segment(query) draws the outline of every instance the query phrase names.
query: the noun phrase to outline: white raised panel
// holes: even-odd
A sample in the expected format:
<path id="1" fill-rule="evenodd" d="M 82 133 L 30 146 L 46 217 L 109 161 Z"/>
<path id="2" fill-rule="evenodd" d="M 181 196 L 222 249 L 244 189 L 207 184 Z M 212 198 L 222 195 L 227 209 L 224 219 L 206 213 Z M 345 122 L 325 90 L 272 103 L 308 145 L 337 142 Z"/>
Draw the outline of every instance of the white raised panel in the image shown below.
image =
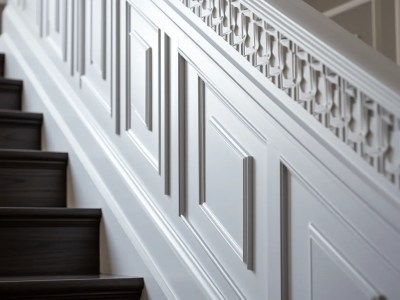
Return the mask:
<path id="1" fill-rule="evenodd" d="M 65 60 L 67 59 L 67 36 L 68 32 L 67 23 L 67 19 L 69 15 L 68 6 L 67 7 L 68 1 L 66 0 L 47 0 L 44 5 L 45 9 L 45 17 L 46 23 L 45 30 L 47 39 L 49 43 L 60 59 Z"/>
<path id="2" fill-rule="evenodd" d="M 126 107 L 127 117 L 126 132 L 136 146 L 154 169 L 158 172 L 160 171 L 160 160 L 161 150 L 159 125 L 161 116 L 160 111 L 159 93 L 160 89 L 160 31 L 156 26 L 143 16 L 132 6 L 128 5 L 128 15 L 129 21 L 127 25 L 128 40 L 127 47 L 127 92 Z"/>
<path id="3" fill-rule="evenodd" d="M 214 118 L 207 121 L 206 137 L 205 188 L 204 211 L 217 229 L 240 258 L 243 259 L 244 234 L 244 179 L 244 162 L 249 156 L 243 148 L 238 144 L 227 130 Z M 225 213 L 229 208 L 229 214 Z"/>
<path id="4" fill-rule="evenodd" d="M 88 0 L 88 4 L 90 8 L 90 15 L 89 34 L 90 38 L 89 61 L 90 66 L 100 73 L 103 79 L 106 79 L 106 67 L 107 69 L 106 60 L 106 55 L 110 55 L 107 50 L 107 34 L 106 29 L 110 24 L 106 12 L 107 8 L 106 4 L 106 0 Z"/>
<path id="5" fill-rule="evenodd" d="M 151 105 L 153 100 L 151 86 L 152 88 L 152 48 L 135 32 L 131 32 L 130 55 L 131 66 L 135 66 L 133 70 L 131 68 L 131 83 L 130 87 L 131 91 L 131 100 L 130 107 L 131 111 L 129 128 L 132 129 L 140 125 L 136 122 L 140 122 L 151 131 L 152 126 Z"/>
<path id="6" fill-rule="evenodd" d="M 329 300 L 340 299 L 397 299 L 400 294 L 400 286 L 395 283 L 400 281 L 400 274 L 363 236 L 359 234 L 358 229 L 352 227 L 349 222 L 328 203 L 335 203 L 335 197 L 347 197 L 338 185 L 336 194 L 329 195 L 329 200 L 322 195 L 323 189 L 318 188 L 319 182 L 314 186 L 305 179 L 301 174 L 307 174 L 309 170 L 297 170 L 285 166 L 281 169 L 284 174 L 282 184 L 282 212 L 283 237 L 283 265 L 285 265 L 283 281 L 284 287 L 287 291 L 287 298 L 295 300 L 300 299 L 325 299 Z M 318 177 L 322 179 L 325 175 L 321 172 Z M 350 203 L 352 200 L 348 195 L 346 200 Z M 383 230 L 378 227 L 373 230 Z"/>
<path id="7" fill-rule="evenodd" d="M 80 25 L 84 23 L 84 32 L 80 44 L 82 55 L 80 59 L 82 79 L 82 87 L 90 90 L 99 100 L 109 114 L 112 115 L 112 65 L 113 59 L 112 54 L 112 50 L 115 45 L 111 42 L 113 29 L 115 31 L 113 6 L 111 0 L 88 0 L 84 2 L 84 6 L 81 10 L 81 15 L 84 11 L 84 15 L 79 19 Z"/>
<path id="8" fill-rule="evenodd" d="M 309 227 L 310 246 L 309 250 L 310 258 L 310 268 L 311 276 L 310 281 L 311 299 L 322 299 L 326 300 L 347 299 L 357 300 L 372 299 L 378 299 L 378 291 L 366 281 L 363 277 L 342 254 L 338 252 L 335 248 L 318 230 L 312 223 Z"/>
<path id="9" fill-rule="evenodd" d="M 35 34 L 40 35 L 42 34 L 42 29 L 44 9 L 43 2 L 44 0 L 19 0 L 15 1 L 8 1 L 7 5 L 13 5 L 20 9 L 23 14 L 24 20 L 28 22 L 30 28 Z"/>
<path id="10" fill-rule="evenodd" d="M 261 231 L 256 232 L 255 219 L 264 206 L 266 197 L 266 161 L 267 149 L 265 141 L 254 127 L 249 126 L 244 116 L 231 103 L 248 96 L 232 81 L 226 80 L 223 85 L 215 85 L 204 77 L 198 65 L 194 66 L 185 55 L 181 60 L 181 69 L 184 74 L 179 81 L 186 86 L 181 91 L 181 110 L 187 114 L 181 114 L 181 143 L 182 147 L 180 157 L 182 165 L 180 187 L 185 186 L 181 191 L 181 213 L 199 240 L 223 274 L 237 292 L 238 297 L 264 298 L 267 290 L 263 288 L 265 256 L 260 250 L 266 245 L 261 241 Z M 205 66 L 207 61 L 203 60 Z"/>

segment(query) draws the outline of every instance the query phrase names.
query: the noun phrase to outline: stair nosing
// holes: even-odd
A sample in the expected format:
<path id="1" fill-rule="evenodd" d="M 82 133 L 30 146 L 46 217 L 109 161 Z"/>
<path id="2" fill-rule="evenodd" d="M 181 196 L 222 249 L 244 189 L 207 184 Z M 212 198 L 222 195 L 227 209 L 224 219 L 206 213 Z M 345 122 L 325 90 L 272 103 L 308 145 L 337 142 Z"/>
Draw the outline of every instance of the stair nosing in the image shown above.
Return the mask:
<path id="1" fill-rule="evenodd" d="M 28 121 L 42 123 L 43 119 L 43 114 L 39 113 L 28 112 L 24 112 L 16 110 L 12 110 L 0 109 L 0 122 L 4 120 L 15 120 L 19 122 Z"/>
<path id="2" fill-rule="evenodd" d="M 67 220 L 86 219 L 84 218 L 93 219 L 100 219 L 102 215 L 101 209 L 91 208 L 66 208 L 62 207 L 56 208 L 51 207 L 47 208 L 37 207 L 0 207 L 0 223 L 7 220 L 18 219 L 22 220 L 25 219 L 33 220 L 38 219 L 43 219 L 57 220 L 57 218 L 62 218 L 62 220 Z"/>
<path id="3" fill-rule="evenodd" d="M 0 89 L 11 89 L 21 91 L 23 86 L 23 81 L 21 80 L 16 79 L 12 79 L 0 77 Z"/>
<path id="4" fill-rule="evenodd" d="M 133 277 L 109 276 L 103 278 L 89 275 L 88 277 L 83 275 L 73 279 L 72 276 L 59 277 L 55 276 L 35 276 L 31 276 L 27 278 L 20 277 L 20 280 L 3 280 L 0 276 L 0 291 L 7 293 L 12 293 L 14 294 L 23 293 L 27 291 L 38 291 L 46 293 L 47 292 L 63 291 L 67 288 L 76 291 L 89 292 L 105 290 L 111 290 L 115 292 L 125 292 L 129 291 L 134 292 L 138 292 L 142 290 L 144 286 L 144 280 L 140 277 Z M 36 277 L 40 277 L 37 279 L 33 279 Z M 46 278 L 39 278 L 41 277 L 48 277 Z"/>
<path id="5" fill-rule="evenodd" d="M 68 160 L 68 153 L 64 152 L 57 152 L 37 150 L 12 149 L 11 149 L 0 149 L 0 162 L 6 162 L 10 160 L 19 161 L 42 161 L 45 163 L 46 161 L 51 162 L 61 162 L 66 163 Z"/>

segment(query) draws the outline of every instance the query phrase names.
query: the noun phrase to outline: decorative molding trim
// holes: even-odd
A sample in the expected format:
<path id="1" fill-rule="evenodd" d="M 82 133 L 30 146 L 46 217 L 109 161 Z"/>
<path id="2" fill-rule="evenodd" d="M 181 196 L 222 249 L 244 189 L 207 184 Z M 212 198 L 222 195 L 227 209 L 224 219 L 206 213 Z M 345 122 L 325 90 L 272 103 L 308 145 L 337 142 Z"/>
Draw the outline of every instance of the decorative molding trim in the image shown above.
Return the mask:
<path id="1" fill-rule="evenodd" d="M 152 49 L 150 48 L 146 50 L 145 58 L 146 56 L 146 70 L 145 74 L 146 86 L 146 92 L 145 96 L 146 106 L 146 111 L 145 120 L 148 131 L 152 131 L 152 100 L 153 102 L 152 95 L 152 76 L 153 78 L 152 71 Z"/>
<path id="2" fill-rule="evenodd" d="M 144 121 L 142 118 L 144 117 L 137 114 L 149 131 L 152 131 L 152 50 L 151 46 L 147 44 L 145 40 L 134 30 L 130 32 L 130 38 L 139 45 L 140 45 L 142 49 L 145 54 L 145 68 L 144 72 L 145 82 L 145 104 Z M 131 99 L 131 90 L 129 94 L 129 99 Z M 131 55 L 130 53 L 127 55 Z"/>
<path id="3" fill-rule="evenodd" d="M 205 87 L 206 89 L 205 82 L 198 76 L 198 118 L 199 122 L 198 127 L 199 149 L 199 204 L 202 205 L 206 200 L 206 139 L 206 118 Z"/>
<path id="4" fill-rule="evenodd" d="M 106 0 L 102 0 L 102 25 L 101 23 L 102 29 L 102 51 L 101 64 L 102 78 L 103 80 L 107 80 L 107 54 L 108 56 L 107 49 L 107 25 L 108 27 L 107 20 L 107 7 Z M 93 25 L 93 20 L 91 20 L 92 22 L 92 27 Z"/>
<path id="5" fill-rule="evenodd" d="M 341 269 L 342 269 L 355 285 L 366 295 L 371 295 L 370 299 L 377 300 L 383 300 L 385 299 L 368 281 L 350 262 L 317 228 L 314 224 L 310 223 L 308 229 L 309 248 L 310 278 L 310 290 L 312 290 L 312 286 L 313 284 L 312 280 L 313 276 L 312 269 L 312 263 L 313 245 L 317 246 Z"/>
<path id="6" fill-rule="evenodd" d="M 204 250 L 221 273 L 224 277 L 237 296 L 241 300 L 246 300 L 246 298 L 231 276 L 230 272 L 228 272 L 217 258 L 214 252 L 201 236 L 196 229 L 188 219 L 184 217 L 181 217 L 184 223 L 191 232 L 192 234 L 200 244 Z M 219 299 L 226 299 L 225 295 L 222 294 L 221 290 Z M 210 210 L 204 210 L 204 212 L 208 212 Z M 204 206 L 201 207 L 204 208 Z"/>
<path id="7" fill-rule="evenodd" d="M 298 103 L 323 126 L 328 129 L 339 139 L 351 148 L 379 173 L 400 189 L 400 116 L 396 115 L 376 99 L 372 98 L 353 84 L 351 78 L 345 78 L 337 73 L 334 66 L 328 65 L 306 51 L 288 35 L 281 32 L 273 21 L 259 15 L 244 5 L 242 0 L 179 0 L 241 54 L 260 72 L 293 100 Z"/>
<path id="8" fill-rule="evenodd" d="M 289 300 L 289 274 L 290 270 L 289 255 L 289 208 L 289 181 L 290 176 L 289 171 L 285 164 L 282 161 L 280 164 L 280 230 L 281 234 L 280 239 L 281 267 L 281 280 L 280 278 L 281 286 L 281 300 Z"/>
<path id="9" fill-rule="evenodd" d="M 253 212 L 254 205 L 254 164 L 254 157 L 248 156 L 243 159 L 243 224 L 244 222 L 243 231 L 243 261 L 247 266 L 248 270 L 254 270 L 254 210 Z"/>
<path id="10" fill-rule="evenodd" d="M 178 90 L 178 124 L 179 156 L 179 216 L 185 215 L 186 211 L 186 145 L 186 60 L 179 54 L 178 63 Z"/>
<path id="11" fill-rule="evenodd" d="M 112 11 L 111 15 L 112 17 L 112 22 L 111 39 L 112 43 L 111 50 L 112 57 L 111 70 L 111 76 L 112 80 L 111 89 L 111 97 L 113 105 L 112 108 L 112 116 L 115 121 L 115 133 L 120 135 L 121 129 L 121 66 L 121 51 L 120 53 L 121 45 L 121 30 L 120 13 L 121 15 L 120 6 L 120 1 L 116 1 L 111 3 Z"/>
<path id="12" fill-rule="evenodd" d="M 86 37 L 85 28 L 86 16 L 85 18 L 86 12 L 86 0 L 78 1 L 77 5 L 78 17 L 78 22 L 77 26 L 78 38 L 77 47 L 78 51 L 78 55 L 77 59 L 78 63 L 78 70 L 80 77 L 80 83 L 82 86 L 81 77 L 85 75 L 85 41 Z"/>
<path id="13" fill-rule="evenodd" d="M 253 270 L 254 268 L 253 262 L 254 254 L 254 217 L 253 207 L 254 205 L 254 168 L 253 170 L 254 162 L 254 158 L 248 155 L 247 151 L 242 146 L 215 117 L 211 117 L 210 122 L 211 128 L 215 129 L 218 134 L 229 146 L 242 161 L 243 183 L 243 221 L 242 225 L 243 229 L 243 245 L 241 249 L 240 247 L 218 219 L 207 207 L 203 206 L 203 208 L 214 225 L 223 236 L 230 246 L 231 246 L 246 265 L 248 270 Z M 204 199 L 202 204 L 206 203 L 206 199 Z"/>
<path id="14" fill-rule="evenodd" d="M 165 32 L 163 36 L 164 43 L 163 44 L 164 54 L 162 58 L 164 61 L 163 65 L 164 67 L 163 71 L 164 89 L 163 88 L 164 96 L 163 100 L 164 106 L 164 195 L 171 195 L 171 120 L 170 116 L 171 110 L 171 101 L 170 97 L 171 93 L 171 39 Z"/>
<path id="15" fill-rule="evenodd" d="M 62 50 L 62 58 L 65 63 L 67 61 L 68 41 L 68 18 L 67 20 L 68 12 L 68 5 L 67 1 L 63 1 L 62 5 L 63 13 L 62 11 L 62 16 L 59 22 L 61 24 L 61 20 L 62 21 L 62 28 L 63 30 L 61 34 L 62 34 L 62 46 L 61 44 Z M 58 25 L 60 26 L 61 28 L 61 25 Z"/>

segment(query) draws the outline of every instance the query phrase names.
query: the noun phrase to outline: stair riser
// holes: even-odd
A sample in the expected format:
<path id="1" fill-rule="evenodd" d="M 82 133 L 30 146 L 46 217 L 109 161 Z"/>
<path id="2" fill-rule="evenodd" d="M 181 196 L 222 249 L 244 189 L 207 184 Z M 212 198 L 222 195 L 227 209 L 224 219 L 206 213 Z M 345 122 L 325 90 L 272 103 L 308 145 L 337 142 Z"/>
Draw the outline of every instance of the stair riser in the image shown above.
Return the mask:
<path id="1" fill-rule="evenodd" d="M 0 149 L 17 149 L 40 150 L 41 148 L 41 124 L 24 122 L 25 123 L 11 122 L 5 122 L 0 120 Z"/>
<path id="2" fill-rule="evenodd" d="M 141 293 L 130 294 L 122 293 L 105 293 L 75 294 L 71 294 L 66 291 L 66 292 L 61 295 L 57 294 L 53 295 L 41 295 L 17 296 L 2 296 L 2 300 L 43 300 L 72 300 L 70 299 L 79 300 L 141 300 Z"/>
<path id="3" fill-rule="evenodd" d="M 66 164 L 58 163 L 34 162 L 16 162 L 10 161 L 8 162 L 0 162 L 0 188 L 1 192 L 0 203 L 0 207 L 66 207 Z"/>
<path id="4" fill-rule="evenodd" d="M 5 63 L 5 57 L 2 53 L 2 55 L 0 55 L 0 77 L 4 77 Z"/>
<path id="5" fill-rule="evenodd" d="M 75 275 L 98 274 L 99 270 L 99 234 L 98 223 L 90 221 L 86 222 L 79 221 L 74 221 L 64 222 L 58 219 L 50 220 L 41 219 L 37 220 L 15 219 L 11 220 L 0 220 L 0 239 L 1 243 L 0 252 L 0 276 L 24 276 L 47 275 Z"/>
<path id="6" fill-rule="evenodd" d="M 14 89 L 4 89 L 0 87 L 0 109 L 15 110 L 21 110 L 21 94 L 22 90 Z"/>

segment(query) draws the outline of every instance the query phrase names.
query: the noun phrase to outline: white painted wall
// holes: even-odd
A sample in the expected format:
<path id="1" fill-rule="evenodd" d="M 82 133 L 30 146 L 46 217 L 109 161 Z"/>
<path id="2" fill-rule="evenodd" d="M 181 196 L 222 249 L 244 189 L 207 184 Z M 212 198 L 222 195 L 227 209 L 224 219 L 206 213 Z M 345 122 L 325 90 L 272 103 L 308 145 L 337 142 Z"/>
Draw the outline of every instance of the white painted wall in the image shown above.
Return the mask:
<path id="1" fill-rule="evenodd" d="M 101 0 L 17 1 L 9 3 L 4 16 L 4 33 L 0 39 L 0 49 L 7 54 L 7 75 L 24 79 L 24 105 L 27 110 L 45 112 L 45 145 L 47 149 L 68 151 L 71 155 L 69 205 L 83 207 L 102 207 L 104 215 L 102 238 L 102 271 L 120 274 L 144 276 L 148 299 L 333 299 L 399 299 L 400 259 L 400 115 L 399 70 L 346 32 L 300 2 L 296 4 L 278 0 L 200 1 Z"/>

